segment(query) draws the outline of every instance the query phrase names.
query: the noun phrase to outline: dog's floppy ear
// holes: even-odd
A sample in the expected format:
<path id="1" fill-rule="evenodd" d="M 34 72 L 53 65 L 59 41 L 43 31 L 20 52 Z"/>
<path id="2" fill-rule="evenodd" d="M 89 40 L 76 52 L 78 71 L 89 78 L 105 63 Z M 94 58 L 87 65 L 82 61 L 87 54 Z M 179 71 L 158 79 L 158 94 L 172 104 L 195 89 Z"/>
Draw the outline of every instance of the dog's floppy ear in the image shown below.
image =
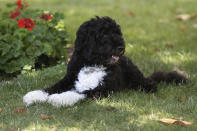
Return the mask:
<path id="1" fill-rule="evenodd" d="M 81 51 L 85 46 L 87 46 L 88 31 L 84 25 L 84 24 L 80 26 L 76 34 L 75 46 L 75 50 L 77 51 Z"/>
<path id="2" fill-rule="evenodd" d="M 80 26 L 78 31 L 77 31 L 75 43 L 75 50 L 76 52 L 80 52 L 80 54 L 85 56 L 87 58 L 92 58 L 90 57 L 92 53 L 93 48 L 92 50 L 93 47 L 96 43 L 95 36 L 95 32 L 94 34 L 91 26 L 90 26 L 88 22 L 86 22 Z"/>

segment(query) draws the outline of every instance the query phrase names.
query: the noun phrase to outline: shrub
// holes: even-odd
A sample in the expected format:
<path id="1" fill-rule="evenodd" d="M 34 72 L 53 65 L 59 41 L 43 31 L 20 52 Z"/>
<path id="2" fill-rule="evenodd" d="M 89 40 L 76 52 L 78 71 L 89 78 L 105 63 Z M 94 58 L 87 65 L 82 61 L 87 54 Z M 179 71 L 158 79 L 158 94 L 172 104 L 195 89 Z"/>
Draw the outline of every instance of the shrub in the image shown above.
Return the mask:
<path id="1" fill-rule="evenodd" d="M 48 60 L 52 59 L 51 60 L 56 62 L 66 57 L 65 47 L 67 43 L 67 33 L 63 24 L 61 20 L 65 17 L 60 13 L 54 13 L 38 10 L 27 8 L 29 4 L 25 1 L 18 0 L 16 4 L 9 4 L 0 17 L 1 21 L 0 22 L 0 71 L 7 73 L 14 73 L 19 72 L 26 66 L 35 67 L 35 65 L 44 64 L 42 58 L 46 59 L 47 57 L 47 63 L 51 63 Z"/>

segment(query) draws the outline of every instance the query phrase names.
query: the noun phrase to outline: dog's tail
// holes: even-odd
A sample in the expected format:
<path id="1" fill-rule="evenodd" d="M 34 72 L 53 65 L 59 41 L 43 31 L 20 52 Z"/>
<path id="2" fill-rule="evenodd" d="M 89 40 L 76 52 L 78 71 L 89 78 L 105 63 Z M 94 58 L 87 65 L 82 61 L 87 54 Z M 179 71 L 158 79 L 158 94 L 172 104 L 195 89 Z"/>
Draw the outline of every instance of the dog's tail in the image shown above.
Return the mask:
<path id="1" fill-rule="evenodd" d="M 179 84 L 184 84 L 188 83 L 188 77 L 187 79 L 188 75 L 183 71 L 181 71 L 177 68 L 174 68 L 174 70 L 170 72 L 163 72 L 161 71 L 155 72 L 151 75 L 148 77 L 157 83 L 164 82 L 169 83 L 167 84 L 174 83 L 178 85 Z"/>

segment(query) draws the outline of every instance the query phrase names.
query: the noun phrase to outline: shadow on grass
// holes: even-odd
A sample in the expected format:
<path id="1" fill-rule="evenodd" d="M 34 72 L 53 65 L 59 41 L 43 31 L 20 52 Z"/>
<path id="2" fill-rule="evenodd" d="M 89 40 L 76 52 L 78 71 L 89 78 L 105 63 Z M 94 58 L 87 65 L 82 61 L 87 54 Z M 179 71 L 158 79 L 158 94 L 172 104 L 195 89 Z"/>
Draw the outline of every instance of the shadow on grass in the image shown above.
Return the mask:
<path id="1" fill-rule="evenodd" d="M 66 107 L 56 108 L 48 104 L 43 103 L 33 105 L 25 109 L 27 110 L 27 114 L 13 114 L 12 110 L 19 107 L 24 107 L 22 100 L 22 96 L 18 97 L 13 95 L 16 99 L 12 101 L 8 97 L 8 101 L 0 105 L 6 108 L 4 110 L 0 115 L 1 115 L 0 129 L 5 130 L 13 129 L 26 130 L 34 130 L 32 129 L 41 130 L 61 130 L 76 129 L 83 130 L 87 129 L 91 130 L 95 129 L 110 130 L 132 130 L 143 129 L 146 127 L 147 131 L 149 129 L 180 129 L 183 127 L 175 126 L 167 126 L 157 122 L 158 119 L 166 117 L 175 118 L 183 117 L 191 120 L 192 117 L 191 114 L 195 113 L 196 104 L 197 98 L 193 96 L 193 99 L 190 91 L 187 100 L 183 101 L 179 101 L 183 94 L 187 92 L 187 88 L 185 87 L 181 88 L 172 86 L 165 88 L 163 83 L 158 93 L 154 94 L 147 94 L 142 92 L 130 91 L 124 91 L 120 93 L 114 94 L 108 98 L 105 98 L 101 100 L 95 100 L 87 99 L 79 103 L 72 107 Z M 44 114 L 54 117 L 48 120 L 43 120 L 40 118 L 40 114 Z M 188 128 L 193 130 L 197 125 Z M 196 120 L 194 117 L 192 120 Z M 176 95 L 173 93 L 176 92 Z"/>
<path id="2" fill-rule="evenodd" d="M 59 129 L 57 130 L 74 128 L 83 130 L 86 129 L 120 129 L 126 126 L 130 128 L 134 126 L 133 123 L 129 122 L 128 118 L 126 117 L 132 117 L 136 119 L 138 119 L 138 115 L 123 109 L 110 106 L 104 106 L 97 104 L 94 102 L 90 102 L 90 100 L 87 100 L 78 104 L 72 107 L 66 107 L 58 108 L 52 107 L 49 105 L 43 104 L 39 104 L 26 108 L 27 110 L 27 114 L 25 115 L 17 115 L 13 114 L 9 116 L 5 114 L 0 117 L 2 118 L 4 122 L 0 122 L 0 125 L 3 125 L 3 129 L 5 130 L 12 129 L 18 129 L 22 130 L 26 129 L 30 129 L 30 130 L 34 128 L 39 129 L 50 129 L 55 128 Z M 43 120 L 40 118 L 40 114 L 46 114 L 52 116 L 53 118 L 49 120 Z"/>

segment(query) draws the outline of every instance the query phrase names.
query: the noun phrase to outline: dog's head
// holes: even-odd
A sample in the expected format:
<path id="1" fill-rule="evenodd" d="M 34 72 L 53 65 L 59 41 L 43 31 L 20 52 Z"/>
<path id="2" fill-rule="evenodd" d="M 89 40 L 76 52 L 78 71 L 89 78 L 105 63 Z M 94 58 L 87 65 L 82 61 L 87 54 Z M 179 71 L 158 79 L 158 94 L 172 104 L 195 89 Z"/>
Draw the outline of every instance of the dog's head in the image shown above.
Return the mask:
<path id="1" fill-rule="evenodd" d="M 104 65 L 114 64 L 114 63 L 118 62 L 120 56 L 124 54 L 125 50 L 125 45 L 121 30 L 119 25 L 112 19 L 108 17 L 101 17 L 103 18 L 96 17 L 82 24 L 77 32 L 77 37 L 75 43 L 75 51 L 89 63 L 91 64 Z"/>

